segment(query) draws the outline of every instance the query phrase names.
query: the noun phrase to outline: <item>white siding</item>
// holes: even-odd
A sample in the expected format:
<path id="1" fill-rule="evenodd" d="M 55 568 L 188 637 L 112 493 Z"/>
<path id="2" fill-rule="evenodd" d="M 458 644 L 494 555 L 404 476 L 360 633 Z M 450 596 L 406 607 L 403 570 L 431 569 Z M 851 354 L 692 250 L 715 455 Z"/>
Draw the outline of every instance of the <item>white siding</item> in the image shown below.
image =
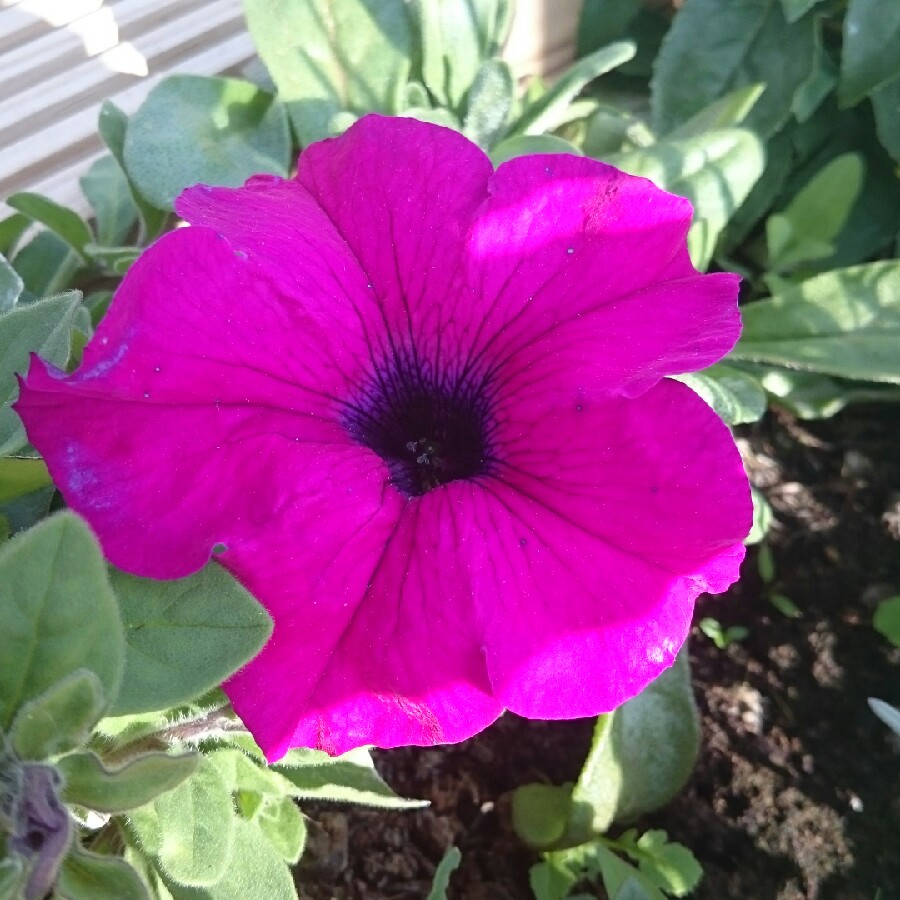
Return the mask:
<path id="1" fill-rule="evenodd" d="M 77 180 L 104 150 L 95 129 L 101 101 L 109 98 L 129 114 L 135 111 L 153 85 L 168 73 L 237 74 L 254 56 L 254 48 L 245 28 L 240 0 L 0 0 L 0 199 L 22 190 L 37 191 L 85 213 L 88 209 Z M 572 37 L 581 0 L 520 0 L 506 54 L 519 76 L 533 72 L 555 75 L 572 57 Z M 8 213 L 10 208 L 0 205 L 0 216 Z"/>

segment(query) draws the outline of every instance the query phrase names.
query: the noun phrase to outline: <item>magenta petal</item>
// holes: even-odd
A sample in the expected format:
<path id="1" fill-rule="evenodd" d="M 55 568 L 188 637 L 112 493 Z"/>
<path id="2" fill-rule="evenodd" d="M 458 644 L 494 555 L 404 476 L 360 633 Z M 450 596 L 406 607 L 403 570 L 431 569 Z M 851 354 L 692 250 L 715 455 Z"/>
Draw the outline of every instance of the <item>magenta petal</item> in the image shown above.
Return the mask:
<path id="1" fill-rule="evenodd" d="M 489 508 L 498 551 L 481 567 L 484 609 L 489 609 L 485 638 L 492 681 L 499 700 L 524 715 L 553 718 L 592 714 L 611 709 L 638 691 L 671 662 L 687 633 L 695 598 L 704 591 L 721 592 L 737 579 L 752 516 L 749 491 L 739 456 L 723 423 L 687 387 L 665 380 L 636 399 L 613 398 L 548 410 L 538 428 L 531 422 L 508 422 L 499 439 L 506 446 L 498 480 L 487 487 L 497 502 Z"/>
<path id="2" fill-rule="evenodd" d="M 272 762 L 293 746 L 313 746 L 336 754 L 367 743 L 378 746 L 425 745 L 462 740 L 495 720 L 503 708 L 492 695 L 472 603 L 470 570 L 463 550 L 474 537 L 469 524 L 468 486 L 459 484 L 429 494 L 406 506 L 398 516 L 378 508 L 361 528 L 358 516 L 348 521 L 346 504 L 324 503 L 309 512 L 316 523 L 316 541 L 262 542 L 227 556 L 225 563 L 251 591 L 264 599 L 278 626 L 262 653 L 228 682 L 226 688 L 234 706 Z"/>
<path id="3" fill-rule="evenodd" d="M 200 568 L 216 543 L 232 544 L 271 520 L 274 511 L 297 498 L 296 472 L 306 469 L 322 449 L 333 443 L 369 460 L 372 454 L 352 444 L 337 420 L 338 397 L 347 391 L 341 362 L 355 335 L 346 331 L 339 339 L 276 291 L 251 263 L 237 259 L 227 243 L 206 229 L 183 229 L 163 238 L 134 265 L 74 375 L 65 377 L 35 359 L 15 407 L 68 503 L 90 521 L 112 562 L 130 571 L 155 577 L 178 577 Z M 383 464 L 376 459 L 368 464 L 377 480 L 387 477 Z"/>
<path id="4" fill-rule="evenodd" d="M 741 331 L 737 303 L 738 278 L 730 274 L 699 276 L 689 260 L 685 240 L 692 212 L 689 202 L 660 190 L 646 179 L 633 177 L 593 160 L 566 155 L 517 158 L 501 165 L 490 182 L 490 198 L 478 213 L 469 240 L 470 277 L 484 303 L 477 346 L 496 369 L 513 370 L 519 383 L 543 389 L 640 392 L 664 375 L 696 370 L 720 359 L 735 343 Z"/>
<path id="5" fill-rule="evenodd" d="M 311 192 L 354 253 L 380 301 L 385 323 L 396 344 L 414 343 L 418 354 L 428 360 L 448 352 L 457 358 L 471 346 L 466 337 L 476 328 L 477 316 L 472 315 L 473 296 L 465 281 L 464 259 L 466 234 L 476 210 L 485 199 L 492 167 L 488 158 L 478 147 L 453 130 L 409 119 L 368 115 L 353 125 L 344 135 L 309 146 L 300 157 L 297 179 Z"/>

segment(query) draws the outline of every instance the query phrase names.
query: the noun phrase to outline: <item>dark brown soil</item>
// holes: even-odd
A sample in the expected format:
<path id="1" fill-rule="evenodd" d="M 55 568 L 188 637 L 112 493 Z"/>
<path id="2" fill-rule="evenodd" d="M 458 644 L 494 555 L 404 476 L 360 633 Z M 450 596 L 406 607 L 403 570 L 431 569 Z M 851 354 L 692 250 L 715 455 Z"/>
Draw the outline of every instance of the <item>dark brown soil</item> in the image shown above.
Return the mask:
<path id="1" fill-rule="evenodd" d="M 688 787 L 670 806 L 637 824 L 662 829 L 694 851 L 706 873 L 694 897 L 704 900 L 868 900 L 900 898 L 900 745 L 869 710 L 866 699 L 873 695 L 900 706 L 900 653 L 870 627 L 876 602 L 900 591 L 900 413 L 895 406 L 856 408 L 827 422 L 800 423 L 778 412 L 742 434 L 741 443 L 754 483 L 767 494 L 777 517 L 770 536 L 777 579 L 767 588 L 758 575 L 756 550 L 748 555 L 742 580 L 727 596 L 704 598 L 696 613 L 749 628 L 749 637 L 721 651 L 695 629 L 691 653 L 704 733 L 700 761 Z M 538 857 L 520 843 L 510 828 L 508 791 L 530 780 L 574 780 L 590 743 L 592 722 L 533 723 L 508 715 L 476 738 L 456 746 L 379 752 L 379 770 L 400 794 L 430 799 L 431 808 L 410 813 L 320 805 L 309 808 L 311 845 L 297 878 L 302 899 L 314 900 L 397 900 L 426 897 L 435 865 L 451 843 L 462 850 L 462 864 L 451 880 L 449 896 L 458 900 L 531 900 L 527 870 Z M 789 597 L 803 613 L 796 620 L 783 616 L 766 598 L 772 589 Z"/>

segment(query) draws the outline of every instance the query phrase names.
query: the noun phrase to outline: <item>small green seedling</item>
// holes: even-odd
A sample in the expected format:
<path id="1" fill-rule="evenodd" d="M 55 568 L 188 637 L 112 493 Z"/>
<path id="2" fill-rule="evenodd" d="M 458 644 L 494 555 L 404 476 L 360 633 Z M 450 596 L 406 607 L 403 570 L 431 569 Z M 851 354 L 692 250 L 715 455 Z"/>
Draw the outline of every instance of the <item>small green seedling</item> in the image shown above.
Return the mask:
<path id="1" fill-rule="evenodd" d="M 708 617 L 701 620 L 698 627 L 707 637 L 711 639 L 718 649 L 725 650 L 731 643 L 742 641 L 748 636 L 749 632 L 747 628 L 742 626 L 731 626 L 724 629 L 719 621 L 712 617 Z"/>

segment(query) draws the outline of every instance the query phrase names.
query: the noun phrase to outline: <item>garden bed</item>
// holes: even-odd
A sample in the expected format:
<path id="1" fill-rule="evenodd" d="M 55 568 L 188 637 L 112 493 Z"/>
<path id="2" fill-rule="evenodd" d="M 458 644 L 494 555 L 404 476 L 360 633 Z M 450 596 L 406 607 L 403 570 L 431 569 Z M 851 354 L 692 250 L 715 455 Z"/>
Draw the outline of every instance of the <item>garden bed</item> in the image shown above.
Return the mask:
<path id="1" fill-rule="evenodd" d="M 900 776 L 900 745 L 867 706 L 867 698 L 875 695 L 895 704 L 900 700 L 899 652 L 870 626 L 874 605 L 900 585 L 900 460 L 896 457 L 900 428 L 895 406 L 858 407 L 827 421 L 804 424 L 779 411 L 743 433 L 743 447 L 755 484 L 763 489 L 777 516 L 769 537 L 776 567 L 772 588 L 793 600 L 803 615 L 787 618 L 769 603 L 756 569 L 758 550 L 749 552 L 741 582 L 726 595 L 701 600 L 695 620 L 714 615 L 724 626 L 744 625 L 749 636 L 721 651 L 695 628 L 690 653 L 704 730 L 699 763 L 687 787 L 668 808 L 640 822 L 642 828 L 662 828 L 693 851 L 705 870 L 697 900 L 870 900 L 900 896 Z M 478 737 L 456 746 L 380 752 L 378 768 L 400 794 L 430 799 L 432 807 L 419 812 L 389 812 L 323 805 L 306 809 L 313 821 L 309 853 L 297 875 L 301 896 L 316 900 L 395 900 L 425 896 L 437 861 L 452 843 L 462 849 L 462 865 L 451 881 L 452 895 L 467 900 L 531 900 L 527 871 L 536 858 L 511 831 L 508 792 L 534 779 L 557 783 L 576 779 L 591 740 L 592 722 L 531 722 L 509 714 Z"/>

